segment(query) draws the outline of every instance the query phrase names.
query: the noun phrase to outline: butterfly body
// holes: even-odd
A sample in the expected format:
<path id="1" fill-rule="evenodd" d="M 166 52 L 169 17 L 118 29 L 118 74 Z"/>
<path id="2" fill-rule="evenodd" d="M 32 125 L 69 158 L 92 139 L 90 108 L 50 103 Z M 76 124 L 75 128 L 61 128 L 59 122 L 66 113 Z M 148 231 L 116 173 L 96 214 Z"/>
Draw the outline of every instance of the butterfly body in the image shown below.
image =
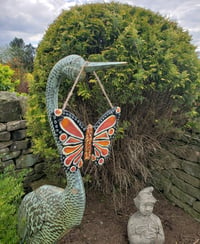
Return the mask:
<path id="1" fill-rule="evenodd" d="M 64 164 L 71 172 L 75 172 L 77 169 L 82 167 L 83 161 L 90 160 L 100 165 L 104 163 L 106 158 L 109 156 L 111 144 L 111 140 L 114 136 L 116 131 L 118 120 L 120 116 L 120 107 L 114 107 L 107 111 L 97 122 L 93 127 L 90 123 L 86 128 L 83 124 L 75 115 L 66 110 L 56 109 L 52 115 L 52 119 L 57 140 L 57 142 L 62 146 L 62 151 L 61 158 Z"/>
<path id="2" fill-rule="evenodd" d="M 89 160 L 91 159 L 92 151 L 92 142 L 93 138 L 94 130 L 93 126 L 90 123 L 87 127 L 85 135 L 84 153 L 84 160 Z"/>

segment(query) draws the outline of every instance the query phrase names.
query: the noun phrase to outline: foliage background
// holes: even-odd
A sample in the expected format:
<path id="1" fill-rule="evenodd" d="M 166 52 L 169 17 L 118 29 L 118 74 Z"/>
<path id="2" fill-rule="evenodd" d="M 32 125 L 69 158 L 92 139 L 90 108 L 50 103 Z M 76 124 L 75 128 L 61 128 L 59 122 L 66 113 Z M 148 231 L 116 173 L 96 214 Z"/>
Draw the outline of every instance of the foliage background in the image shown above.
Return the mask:
<path id="1" fill-rule="evenodd" d="M 14 73 L 14 72 L 8 65 L 4 65 L 0 63 L 0 91 L 8 91 L 13 92 L 17 89 L 16 88 L 19 83 L 19 81 L 17 81 L 13 82 L 12 80 Z"/>
<path id="2" fill-rule="evenodd" d="M 199 78 L 200 64 L 189 34 L 175 23 L 149 10 L 118 3 L 110 3 L 108 4 L 91 4 L 74 7 L 68 11 L 64 11 L 49 27 L 38 48 L 34 66 L 34 80 L 31 85 L 30 92 L 29 110 L 27 115 L 29 132 L 33 139 L 34 145 L 34 151 L 52 162 L 59 162 L 55 145 L 53 141 L 47 119 L 45 105 L 45 92 L 46 82 L 50 71 L 57 61 L 70 54 L 78 54 L 86 60 L 93 61 L 127 61 L 128 65 L 117 70 L 112 69 L 98 73 L 113 104 L 122 107 L 122 113 L 120 126 L 111 157 L 108 163 L 103 167 L 98 169 L 90 164 L 84 166 L 83 173 L 88 182 L 92 181 L 95 186 L 111 191 L 126 190 L 129 185 L 136 187 L 137 179 L 144 181 L 148 174 L 149 155 L 159 147 L 162 140 L 171 133 L 187 130 L 199 132 L 196 121 L 199 117 L 198 111 L 200 79 Z M 86 82 L 79 83 L 76 92 L 70 101 L 69 109 L 74 113 L 86 124 L 96 122 L 99 116 L 109 108 L 98 85 L 94 81 L 94 77 L 88 76 Z M 74 81 L 66 81 L 61 85 L 59 101 L 62 105 Z"/>
<path id="3" fill-rule="evenodd" d="M 0 173 L 0 210 L 1 208 L 0 215 L 0 243 L 2 244 L 7 243 L 11 244 L 15 244 L 19 243 L 19 237 L 17 234 L 17 212 L 19 205 L 20 204 L 22 195 L 24 194 L 22 181 L 24 176 L 27 172 L 27 170 L 21 171 L 20 173 L 15 171 L 14 167 L 8 166 L 10 167 L 5 168 L 5 171 Z"/>
<path id="4" fill-rule="evenodd" d="M 23 40 L 23 39 L 15 37 L 9 44 L 8 46 L 4 47 L 0 47 L 0 61 L 1 65 L 5 65 L 9 66 L 14 72 L 10 78 L 10 82 L 13 89 L 9 90 L 12 91 L 15 90 L 16 92 L 23 93 L 28 93 L 29 84 L 30 80 L 33 80 L 32 72 L 33 70 L 33 61 L 35 53 L 35 48 L 30 44 L 25 44 Z M 2 89 L 2 84 L 3 86 L 6 81 L 1 75 L 0 80 L 0 90 L 4 90 L 5 88 Z M 2 74 L 2 66 L 0 67 L 0 71 Z M 7 88 L 6 89 L 6 91 L 10 89 Z"/>

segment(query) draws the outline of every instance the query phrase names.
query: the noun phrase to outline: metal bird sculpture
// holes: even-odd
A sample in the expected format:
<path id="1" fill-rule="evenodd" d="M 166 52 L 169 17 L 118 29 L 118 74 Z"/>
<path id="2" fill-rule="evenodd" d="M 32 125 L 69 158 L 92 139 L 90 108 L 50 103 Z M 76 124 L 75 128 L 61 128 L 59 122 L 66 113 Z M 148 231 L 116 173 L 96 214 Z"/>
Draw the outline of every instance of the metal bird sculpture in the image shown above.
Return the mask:
<path id="1" fill-rule="evenodd" d="M 86 200 L 84 187 L 79 167 L 81 167 L 85 159 L 90 159 L 96 162 L 100 165 L 104 163 L 104 159 L 108 156 L 110 144 L 110 140 L 113 136 L 115 131 L 120 112 L 120 107 L 112 108 L 99 119 L 92 129 L 90 124 L 86 129 L 83 124 L 72 114 L 68 111 L 62 109 L 58 109 L 58 93 L 61 80 L 64 77 L 71 80 L 75 80 L 79 74 L 79 80 L 84 79 L 87 72 L 94 72 L 95 70 L 107 68 L 118 65 L 124 65 L 126 62 L 87 62 L 81 57 L 77 55 L 69 55 L 55 64 L 49 75 L 46 88 L 46 100 L 47 112 L 50 125 L 61 159 L 66 175 L 67 181 L 67 185 L 65 189 L 50 185 L 44 185 L 26 195 L 23 199 L 19 208 L 18 219 L 18 231 L 21 238 L 21 243 L 36 244 L 51 244 L 55 243 L 60 239 L 71 229 L 81 223 L 85 208 L 85 204 Z M 91 139 L 93 136 L 93 142 Z"/>

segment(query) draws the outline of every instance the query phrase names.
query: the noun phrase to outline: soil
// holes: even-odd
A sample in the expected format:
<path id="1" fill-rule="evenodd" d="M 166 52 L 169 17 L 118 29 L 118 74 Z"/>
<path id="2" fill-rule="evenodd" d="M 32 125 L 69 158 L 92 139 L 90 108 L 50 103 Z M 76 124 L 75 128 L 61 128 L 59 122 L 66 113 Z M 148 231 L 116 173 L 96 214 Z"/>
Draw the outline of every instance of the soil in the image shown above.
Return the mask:
<path id="1" fill-rule="evenodd" d="M 136 210 L 133 202 L 134 194 L 131 194 L 124 204 L 122 209 L 116 211 L 110 197 L 97 192 L 87 193 L 87 201 L 86 210 L 81 225 L 70 231 L 59 243 L 60 244 L 128 244 L 127 230 L 126 232 L 128 219 Z M 160 217 L 163 227 L 165 235 L 165 244 L 200 244 L 200 223 L 195 220 L 181 209 L 170 202 L 161 194 L 154 191 L 154 195 L 158 201 L 155 206 L 153 213 Z"/>

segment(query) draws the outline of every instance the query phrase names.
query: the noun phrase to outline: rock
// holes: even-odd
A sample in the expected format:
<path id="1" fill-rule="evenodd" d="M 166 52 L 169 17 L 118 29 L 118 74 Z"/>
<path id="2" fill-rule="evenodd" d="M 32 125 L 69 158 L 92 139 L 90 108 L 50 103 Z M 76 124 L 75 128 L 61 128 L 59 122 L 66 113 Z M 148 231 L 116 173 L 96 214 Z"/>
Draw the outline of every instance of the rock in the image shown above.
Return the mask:
<path id="1" fill-rule="evenodd" d="M 13 142 L 13 143 L 10 147 L 10 151 L 17 151 L 29 148 L 30 146 L 30 140 L 26 139 L 27 140 L 17 141 Z"/>
<path id="2" fill-rule="evenodd" d="M 0 157 L 5 154 L 9 152 L 9 148 L 5 147 L 5 148 L 0 149 Z"/>
<path id="3" fill-rule="evenodd" d="M 187 173 L 190 175 L 191 175 L 200 179 L 200 164 L 198 163 L 193 163 L 188 161 L 182 160 L 182 169 Z"/>
<path id="4" fill-rule="evenodd" d="M 166 172 L 166 170 L 164 170 L 162 171 L 162 175 L 160 172 L 154 172 L 152 173 L 153 177 L 153 184 L 160 189 L 164 191 L 164 193 L 167 193 L 171 190 L 172 184 L 170 177 L 172 176 L 167 177 L 169 176 L 165 177 L 165 174 L 164 176 L 163 172 Z"/>
<path id="5" fill-rule="evenodd" d="M 28 154 L 24 155 L 21 155 L 16 161 L 16 168 L 18 169 L 27 168 L 32 166 L 37 163 L 38 157 L 32 154 Z"/>
<path id="6" fill-rule="evenodd" d="M 26 120 L 20 120 L 16 121 L 12 121 L 7 123 L 7 130 L 9 131 L 13 131 L 26 128 Z"/>
<path id="7" fill-rule="evenodd" d="M 22 130 L 17 130 L 12 133 L 12 139 L 15 140 L 21 140 L 25 138 L 26 136 L 26 129 L 20 129 Z"/>
<path id="8" fill-rule="evenodd" d="M 21 152 L 22 151 L 13 151 L 15 152 L 10 152 L 3 155 L 1 159 L 3 160 L 1 161 L 7 161 L 11 159 L 15 159 L 15 158 L 19 157 L 19 156 Z"/>
<path id="9" fill-rule="evenodd" d="M 179 178 L 195 187 L 200 188 L 200 179 L 198 179 L 180 170 L 174 170 L 175 175 Z"/>
<path id="10" fill-rule="evenodd" d="M 151 159 L 154 163 L 152 164 L 152 168 L 159 169 L 169 169 L 180 168 L 181 162 L 181 160 L 167 150 L 163 148 L 159 149 L 158 149 L 156 153 L 151 157 Z"/>
<path id="11" fill-rule="evenodd" d="M 200 214 L 187 204 L 186 204 L 179 200 L 173 195 L 169 193 L 167 193 L 166 196 L 167 198 L 181 208 L 185 210 L 185 212 L 189 213 L 190 215 L 198 221 L 200 221 Z"/>
<path id="12" fill-rule="evenodd" d="M 30 148 L 22 150 L 22 154 L 32 154 L 33 152 L 32 148 Z"/>
<path id="13" fill-rule="evenodd" d="M 200 213 L 200 201 L 195 201 L 197 202 L 194 202 L 193 206 L 196 211 Z"/>
<path id="14" fill-rule="evenodd" d="M 184 202 L 192 206 L 195 200 L 195 198 L 191 196 L 186 193 L 185 193 L 178 188 L 174 186 L 172 186 L 171 189 L 172 194 L 177 198 L 183 202 Z"/>
<path id="15" fill-rule="evenodd" d="M 174 175 L 173 174 L 171 178 L 172 184 L 173 182 L 175 186 L 176 186 L 181 190 L 191 196 L 200 200 L 200 192 L 199 188 L 194 187 L 187 183 L 179 179 Z"/>
<path id="16" fill-rule="evenodd" d="M 174 147 L 170 147 L 169 149 L 171 153 L 172 153 L 181 159 L 194 162 L 200 162 L 200 151 L 199 146 L 195 145 L 185 144 L 183 145 L 174 145 Z"/>
<path id="17" fill-rule="evenodd" d="M 1 110 L 0 117 L 0 122 L 7 122 L 21 119 L 22 115 L 22 112 L 20 103 L 19 99 L 16 95 L 15 93 L 5 92 L 7 91 L 1 91 L 0 94 L 0 112 Z"/>
<path id="18" fill-rule="evenodd" d="M 11 165 L 14 165 L 14 161 L 12 160 L 7 160 L 9 161 L 1 162 L 1 167 L 2 165 L 3 169 Z"/>
<path id="19" fill-rule="evenodd" d="M 13 144 L 13 141 L 10 141 L 6 142 L 0 142 L 0 150 L 8 147 Z"/>
<path id="20" fill-rule="evenodd" d="M 46 165 L 43 161 L 42 163 L 37 163 L 34 167 L 34 172 L 37 173 L 42 173 L 45 168 L 45 164 Z"/>
<path id="21" fill-rule="evenodd" d="M 2 131 L 6 131 L 6 124 L 2 123 L 0 123 L 0 133 Z"/>
<path id="22" fill-rule="evenodd" d="M 31 183 L 40 179 L 45 176 L 44 172 L 36 173 L 33 171 L 32 171 L 28 173 L 24 180 L 25 187 L 26 186 L 30 186 Z"/>
<path id="23" fill-rule="evenodd" d="M 0 141 L 9 141 L 11 138 L 11 134 L 9 132 L 5 131 L 1 132 L 0 133 Z"/>

